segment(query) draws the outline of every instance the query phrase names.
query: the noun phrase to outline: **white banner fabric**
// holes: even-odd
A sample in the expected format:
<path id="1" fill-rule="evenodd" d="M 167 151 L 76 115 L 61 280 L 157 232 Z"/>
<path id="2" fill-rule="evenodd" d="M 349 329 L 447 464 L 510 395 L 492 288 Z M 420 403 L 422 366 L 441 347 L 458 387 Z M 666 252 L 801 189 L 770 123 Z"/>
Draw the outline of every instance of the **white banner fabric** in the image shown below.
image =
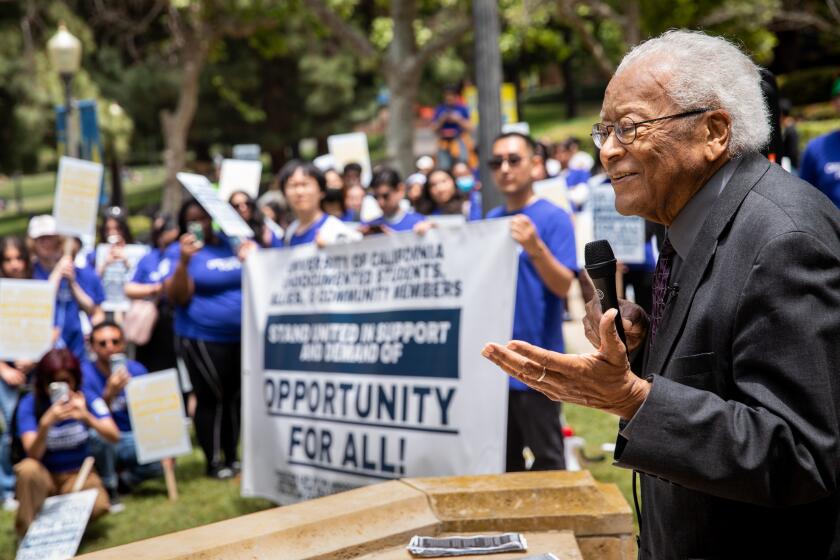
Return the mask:
<path id="1" fill-rule="evenodd" d="M 518 257 L 507 219 L 471 223 L 461 228 L 433 229 L 422 238 L 410 232 L 369 237 L 360 242 L 317 249 L 313 243 L 291 249 L 265 250 L 248 257 L 243 284 L 243 495 L 263 497 L 286 504 L 385 480 L 407 477 L 500 473 L 504 470 L 508 377 L 479 354 L 487 341 L 507 341 L 511 336 Z"/>

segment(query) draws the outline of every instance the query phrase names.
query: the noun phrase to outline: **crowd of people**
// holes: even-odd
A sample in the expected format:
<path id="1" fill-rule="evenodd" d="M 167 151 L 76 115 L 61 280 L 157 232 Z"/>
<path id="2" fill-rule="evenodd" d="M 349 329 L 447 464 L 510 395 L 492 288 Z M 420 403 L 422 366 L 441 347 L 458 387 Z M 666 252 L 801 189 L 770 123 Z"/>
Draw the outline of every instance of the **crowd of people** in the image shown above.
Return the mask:
<path id="1" fill-rule="evenodd" d="M 300 160 L 289 161 L 277 174 L 276 187 L 256 198 L 244 191 L 233 192 L 228 201 L 254 232 L 253 240 L 232 239 L 216 228 L 208 212 L 194 199 L 185 200 L 177 215 L 156 214 L 152 219 L 145 256 L 130 264 L 126 247 L 135 243 L 124 209 L 110 207 L 102 216 L 97 238 L 102 251 L 84 247 L 81 240 L 61 236 L 51 215 L 32 216 L 25 239 L 13 236 L 0 239 L 0 278 L 45 280 L 56 284 L 53 348 L 38 361 L 0 362 L 0 408 L 6 428 L 0 447 L 0 479 L 5 509 L 17 509 L 16 530 L 23 535 L 46 497 L 71 491 L 86 456 L 95 457 L 96 471 L 86 478 L 85 487 L 99 490 L 93 516 L 122 509 L 120 497 L 145 479 L 162 476 L 161 464 L 138 465 L 124 389 L 132 378 L 177 367 L 196 437 L 206 460 L 206 475 L 227 480 L 240 472 L 238 450 L 240 430 L 242 265 L 253 251 L 315 243 L 319 246 L 357 240 L 364 236 L 412 231 L 423 236 L 443 216 L 459 216 L 463 221 L 511 216 L 511 236 L 521 247 L 512 337 L 559 353 L 564 350 L 562 326 L 567 295 L 578 276 L 573 213 L 586 206 L 590 188 L 610 181 L 576 137 L 552 146 L 515 131 L 496 137 L 488 164 L 505 204 L 484 213 L 474 151 L 464 140 L 470 114 L 462 109 L 453 90 L 435 118 L 445 152 L 418 158 L 416 170 L 405 177 L 389 166 L 375 166 L 369 184 L 363 184 L 363 166 L 352 162 L 339 170 Z M 562 469 L 565 464 L 559 404 L 511 377 L 508 415 L 507 470 Z M 651 221 L 647 231 L 646 263 L 627 268 L 627 283 L 635 287 L 636 301 L 649 313 L 656 243 L 665 237 Z M 102 279 L 113 266 L 133 271 L 121 289 L 132 305 L 124 312 L 103 310 L 106 295 Z M 559 177 L 566 183 L 571 212 L 535 195 L 534 182 Z M 585 300 L 591 299 L 591 285 L 581 282 Z M 806 151 L 803 166 L 813 157 Z"/>

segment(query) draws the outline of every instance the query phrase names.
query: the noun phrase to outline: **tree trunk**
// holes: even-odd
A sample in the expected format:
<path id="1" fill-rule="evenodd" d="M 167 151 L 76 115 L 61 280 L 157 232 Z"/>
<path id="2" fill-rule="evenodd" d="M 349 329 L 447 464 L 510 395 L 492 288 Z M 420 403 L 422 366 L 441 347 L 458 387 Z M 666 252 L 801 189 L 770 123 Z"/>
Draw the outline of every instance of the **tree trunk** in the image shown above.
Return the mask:
<path id="1" fill-rule="evenodd" d="M 389 162 L 397 168 L 404 177 L 414 170 L 414 106 L 417 94 L 419 79 L 419 75 L 407 75 L 407 73 L 391 72 L 388 75 L 388 85 L 390 93 L 389 110 L 389 116 L 387 128 L 387 154 Z"/>
<path id="2" fill-rule="evenodd" d="M 563 60 L 561 64 L 564 87 L 564 99 L 566 106 L 566 118 L 570 119 L 578 116 L 578 106 L 576 78 L 573 65 L 573 60 L 574 50 L 570 50 L 568 56 Z M 566 45 L 570 45 L 573 40 L 571 28 L 564 28 L 562 33 Z"/>
<path id="3" fill-rule="evenodd" d="M 198 107 L 199 87 L 199 80 L 209 52 L 209 40 L 197 33 L 184 43 L 182 50 L 183 58 L 182 79 L 178 101 L 174 112 L 167 110 L 161 111 L 161 123 L 164 136 L 164 151 L 165 181 L 162 204 L 162 211 L 174 215 L 178 211 L 182 198 L 182 188 L 175 175 L 186 167 L 187 144 L 190 128 Z"/>
<path id="4" fill-rule="evenodd" d="M 404 177 L 414 169 L 414 106 L 421 74 L 423 68 L 416 56 L 417 50 L 414 29 L 414 21 L 416 14 L 415 0 L 391 0 L 390 8 L 393 25 L 393 38 L 389 46 L 385 61 L 382 65 L 386 75 L 390 94 L 388 124 L 386 133 L 387 155 L 391 164 L 395 165 Z"/>

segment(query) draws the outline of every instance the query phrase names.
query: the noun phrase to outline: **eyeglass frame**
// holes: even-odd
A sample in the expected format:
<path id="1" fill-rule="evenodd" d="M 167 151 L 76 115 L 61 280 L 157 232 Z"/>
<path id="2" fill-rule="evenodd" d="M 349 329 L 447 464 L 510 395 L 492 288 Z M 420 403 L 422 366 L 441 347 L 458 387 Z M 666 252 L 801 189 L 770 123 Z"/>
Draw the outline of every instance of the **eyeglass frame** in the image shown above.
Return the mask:
<path id="1" fill-rule="evenodd" d="M 638 122 L 633 121 L 630 117 L 622 117 L 619 121 L 626 119 L 630 121 L 633 125 L 633 135 L 631 140 L 626 142 L 621 139 L 618 133 L 615 134 L 616 140 L 623 145 L 629 145 L 633 143 L 637 137 L 637 126 L 669 119 L 682 118 L 705 113 L 714 109 L 706 107 L 675 114 L 659 117 Z M 592 125 L 591 136 L 597 149 L 602 149 L 609 137 L 615 130 L 619 122 L 609 125 L 600 122 Z M 603 127 L 607 129 L 607 133 L 603 138 L 600 145 L 596 139 L 596 127 Z M 599 131 L 598 136 L 601 136 Z"/>
<path id="2" fill-rule="evenodd" d="M 518 167 L 526 158 L 518 154 L 512 153 L 505 156 L 493 156 L 486 161 L 488 167 L 494 172 L 499 171 L 506 161 L 511 168 Z"/>

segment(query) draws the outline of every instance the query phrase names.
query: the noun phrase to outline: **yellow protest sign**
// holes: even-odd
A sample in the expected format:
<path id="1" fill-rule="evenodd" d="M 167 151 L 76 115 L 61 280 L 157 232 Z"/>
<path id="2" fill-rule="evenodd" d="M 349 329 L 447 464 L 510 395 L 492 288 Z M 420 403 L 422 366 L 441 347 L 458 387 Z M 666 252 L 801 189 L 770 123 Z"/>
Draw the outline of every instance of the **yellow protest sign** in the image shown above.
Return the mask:
<path id="1" fill-rule="evenodd" d="M 160 371 L 131 379 L 125 390 L 134 436 L 137 456 L 139 464 L 145 464 L 171 457 L 190 453 L 191 447 L 186 425 L 183 403 L 175 369 Z"/>
<path id="2" fill-rule="evenodd" d="M 103 166 L 98 163 L 67 157 L 61 157 L 59 164 L 53 209 L 53 214 L 58 232 L 64 235 L 75 236 L 94 236 L 95 230 L 103 172 Z"/>
<path id="3" fill-rule="evenodd" d="M 0 360 L 38 360 L 50 348 L 52 343 L 55 296 L 55 288 L 50 282 L 42 280 L 30 280 L 0 279 Z"/>

